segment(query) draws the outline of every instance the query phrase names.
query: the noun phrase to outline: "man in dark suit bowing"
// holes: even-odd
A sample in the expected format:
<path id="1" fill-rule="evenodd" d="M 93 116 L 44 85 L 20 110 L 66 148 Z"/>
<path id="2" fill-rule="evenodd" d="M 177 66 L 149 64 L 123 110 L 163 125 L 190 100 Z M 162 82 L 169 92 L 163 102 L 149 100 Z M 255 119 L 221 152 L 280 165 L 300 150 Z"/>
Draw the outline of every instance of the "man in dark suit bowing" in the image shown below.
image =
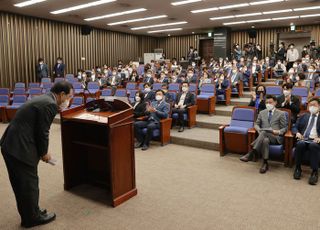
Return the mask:
<path id="1" fill-rule="evenodd" d="M 256 155 L 261 154 L 263 158 L 263 163 L 260 169 L 260 173 L 266 173 L 269 168 L 268 162 L 269 154 L 269 144 L 283 144 L 283 137 L 287 130 L 287 124 L 286 117 L 284 112 L 275 108 L 276 103 L 277 101 L 275 96 L 271 95 L 267 95 L 266 100 L 266 109 L 260 112 L 257 119 L 254 127 L 259 134 L 255 141 L 251 144 L 253 148 L 249 153 L 240 158 L 241 161 L 247 162 L 253 159 L 253 156 Z"/>
<path id="2" fill-rule="evenodd" d="M 187 110 L 187 108 L 195 104 L 195 99 L 194 94 L 189 92 L 189 86 L 188 82 L 184 82 L 182 85 L 182 92 L 180 92 L 177 96 L 176 100 L 172 113 L 178 113 L 178 118 L 176 122 L 180 124 L 179 132 L 183 132 L 184 130 L 184 114 Z"/>
<path id="3" fill-rule="evenodd" d="M 298 140 L 295 150 L 295 159 L 296 165 L 293 177 L 297 180 L 301 178 L 302 171 L 301 167 L 303 156 L 304 154 L 309 153 L 309 160 L 312 171 L 311 175 L 309 179 L 309 185 L 316 185 L 318 181 L 319 153 L 320 155 L 320 121 L 319 116 L 320 100 L 317 98 L 311 98 L 308 104 L 308 109 L 310 113 L 306 113 L 301 116 L 297 121 L 296 125 L 293 129 L 293 133 L 295 133 Z"/>
<path id="4" fill-rule="evenodd" d="M 70 83 L 63 81 L 55 84 L 51 89 L 51 93 L 36 97 L 29 101 L 19 108 L 14 118 L 9 125 L 0 141 L 1 149 L 7 168 L 11 184 L 16 198 L 17 206 L 22 221 L 21 226 L 27 228 L 48 223 L 54 220 L 56 216 L 54 213 L 49 213 L 45 210 L 40 210 L 38 205 L 39 197 L 38 173 L 37 169 L 39 161 L 41 160 L 47 163 L 51 161 L 51 156 L 48 152 L 49 138 L 49 132 L 52 121 L 60 109 L 65 109 L 68 105 L 73 93 L 72 86 Z"/>
<path id="5" fill-rule="evenodd" d="M 53 70 L 54 77 L 61 78 L 63 78 L 65 74 L 64 75 L 65 69 L 65 64 L 63 63 L 63 59 L 60 57 L 58 57 L 57 60 L 57 62 L 54 67 Z"/>

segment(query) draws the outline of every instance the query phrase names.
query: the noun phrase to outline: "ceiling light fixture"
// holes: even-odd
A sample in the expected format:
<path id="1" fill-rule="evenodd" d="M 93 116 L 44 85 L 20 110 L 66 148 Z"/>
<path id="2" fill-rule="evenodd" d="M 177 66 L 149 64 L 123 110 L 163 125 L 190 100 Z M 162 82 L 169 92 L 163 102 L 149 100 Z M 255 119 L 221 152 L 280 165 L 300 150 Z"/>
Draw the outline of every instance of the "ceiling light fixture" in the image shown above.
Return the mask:
<path id="1" fill-rule="evenodd" d="M 245 21 L 236 21 L 238 22 L 233 22 L 223 23 L 223 25 L 233 25 L 240 24 L 244 24 L 247 22 Z"/>
<path id="2" fill-rule="evenodd" d="M 99 0 L 101 1 L 97 1 L 88 3 L 75 6 L 63 9 L 50 12 L 52 14 L 60 14 L 72 11 L 74 11 L 82 9 L 96 6 L 108 3 L 114 2 L 117 0 Z"/>
<path id="3" fill-rule="evenodd" d="M 249 6 L 249 4 L 247 3 L 243 3 L 239 4 L 229 5 L 219 7 L 219 9 L 224 10 L 224 9 L 239 8 Z"/>
<path id="4" fill-rule="evenodd" d="M 299 16 L 288 16 L 290 17 L 285 17 L 273 18 L 271 19 L 277 21 L 278 20 L 282 20 L 295 19 L 299 18 Z"/>
<path id="5" fill-rule="evenodd" d="M 151 28 L 156 27 L 170 26 L 175 25 L 187 24 L 189 22 L 183 21 L 179 22 L 169 23 L 162 24 L 158 24 L 146 26 L 138 27 L 131 28 L 131 30 L 139 30 Z"/>
<path id="6" fill-rule="evenodd" d="M 24 7 L 35 4 L 46 1 L 47 0 L 28 0 L 30 1 L 26 1 L 19 3 L 13 5 L 16 7 Z"/>
<path id="7" fill-rule="evenodd" d="M 310 15 L 301 15 L 300 18 L 304 18 L 313 17 L 320 17 L 320 14 L 312 14 Z"/>
<path id="8" fill-rule="evenodd" d="M 251 23 L 264 22 L 271 21 L 271 18 L 266 18 L 268 19 L 263 19 L 249 20 L 245 22 L 247 23 Z"/>
<path id="9" fill-rule="evenodd" d="M 152 31 L 148 31 L 149 35 L 151 33 L 158 33 L 172 31 L 180 31 L 183 29 L 181 28 L 173 28 L 171 29 L 157 30 Z"/>
<path id="10" fill-rule="evenodd" d="M 203 0 L 185 0 L 183 1 L 171 2 L 171 5 L 176 6 L 188 4 L 197 2 L 201 2 Z"/>
<path id="11" fill-rule="evenodd" d="M 209 19 L 213 21 L 215 20 L 219 20 L 226 19 L 235 18 L 235 16 L 231 15 L 229 16 L 213 17 Z"/>
<path id="12" fill-rule="evenodd" d="M 320 9 L 320 6 L 314 6 L 313 7 L 309 7 L 297 8 L 293 9 L 294 11 L 298 11 L 313 10 Z"/>
<path id="13" fill-rule="evenodd" d="M 83 19 L 86 21 L 90 21 L 99 20 L 101 19 L 114 17 L 121 16 L 125 15 L 130 14 L 146 11 L 148 9 L 142 8 L 138 8 L 140 9 L 128 10 L 130 11 L 125 11 L 114 13 L 109 14 L 101 16 L 100 16 L 89 18 Z"/>
<path id="14" fill-rule="evenodd" d="M 261 1 L 251 2 L 248 4 L 253 5 L 257 5 L 268 4 L 280 2 L 284 2 L 284 0 L 264 0 L 266 1 Z"/>
<path id="15" fill-rule="evenodd" d="M 192 10 L 191 13 L 201 13 L 205 12 L 216 11 L 220 9 L 218 7 L 214 7 L 212 8 L 202 9 L 196 10 Z"/>
<path id="16" fill-rule="evenodd" d="M 282 13 L 291 12 L 294 10 L 290 9 L 285 9 L 283 10 L 269 11 L 264 12 L 262 13 L 266 15 L 271 14 L 275 14 Z"/>
<path id="17" fill-rule="evenodd" d="M 160 16 L 156 16 L 141 18 L 133 19 L 129 20 L 116 22 L 112 23 L 108 23 L 107 25 L 112 26 L 117 25 L 130 23 L 144 21 L 153 20 L 163 18 L 169 17 L 166 15 L 158 15 Z"/>
<path id="18" fill-rule="evenodd" d="M 248 17 L 262 15 L 262 13 L 260 12 L 256 12 L 258 13 L 253 13 L 243 14 L 235 15 L 235 17 Z"/>

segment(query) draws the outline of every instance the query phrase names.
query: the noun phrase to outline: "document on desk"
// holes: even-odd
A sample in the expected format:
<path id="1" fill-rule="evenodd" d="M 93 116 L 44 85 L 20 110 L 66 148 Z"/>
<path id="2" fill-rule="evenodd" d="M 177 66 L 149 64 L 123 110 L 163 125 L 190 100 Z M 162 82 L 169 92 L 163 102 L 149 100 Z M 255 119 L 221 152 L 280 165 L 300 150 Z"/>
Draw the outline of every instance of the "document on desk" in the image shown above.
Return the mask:
<path id="1" fill-rule="evenodd" d="M 77 116 L 74 117 L 78 119 L 88 120 L 104 123 L 108 123 L 108 117 L 92 114 L 86 113 L 85 113 L 83 114 L 81 114 Z"/>

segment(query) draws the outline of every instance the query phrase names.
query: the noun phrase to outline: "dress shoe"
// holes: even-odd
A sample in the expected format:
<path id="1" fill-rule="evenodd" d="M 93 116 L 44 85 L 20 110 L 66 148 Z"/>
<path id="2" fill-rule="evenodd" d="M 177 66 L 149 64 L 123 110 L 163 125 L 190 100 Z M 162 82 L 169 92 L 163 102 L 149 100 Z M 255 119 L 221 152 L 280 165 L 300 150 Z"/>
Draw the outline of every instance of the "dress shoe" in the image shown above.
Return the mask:
<path id="1" fill-rule="evenodd" d="M 302 172 L 302 171 L 300 168 L 296 168 L 294 172 L 294 176 L 293 174 L 294 179 L 299 180 L 300 180 Z"/>
<path id="2" fill-rule="evenodd" d="M 55 220 L 56 216 L 56 214 L 54 213 L 48 213 L 44 214 L 40 214 L 38 218 L 37 219 L 27 223 L 24 223 L 22 226 L 25 228 L 31 228 L 36 226 L 41 225 L 47 224 Z"/>
<path id="3" fill-rule="evenodd" d="M 39 209 L 40 213 L 40 215 L 44 215 L 47 214 L 47 210 L 45 209 Z M 24 225 L 25 225 L 23 220 L 21 223 L 22 228 Z"/>
<path id="4" fill-rule="evenodd" d="M 141 148 L 142 147 L 142 143 L 138 142 L 134 144 L 136 145 L 133 147 L 137 148 Z"/>
<path id="5" fill-rule="evenodd" d="M 264 162 L 260 169 L 260 173 L 263 174 L 267 172 L 269 168 L 268 163 L 266 163 Z"/>
<path id="6" fill-rule="evenodd" d="M 178 131 L 179 132 L 183 132 L 184 131 L 184 127 L 182 126 L 181 126 Z"/>
<path id="7" fill-rule="evenodd" d="M 245 162 L 252 161 L 255 154 L 255 150 L 253 150 L 251 151 L 245 155 L 240 158 L 241 161 Z"/>
<path id="8" fill-rule="evenodd" d="M 147 150 L 149 147 L 148 145 L 143 145 L 141 149 L 143 151 Z"/>
<path id="9" fill-rule="evenodd" d="M 318 172 L 313 171 L 311 174 L 310 178 L 309 179 L 309 184 L 312 185 L 316 185 L 318 181 Z"/>

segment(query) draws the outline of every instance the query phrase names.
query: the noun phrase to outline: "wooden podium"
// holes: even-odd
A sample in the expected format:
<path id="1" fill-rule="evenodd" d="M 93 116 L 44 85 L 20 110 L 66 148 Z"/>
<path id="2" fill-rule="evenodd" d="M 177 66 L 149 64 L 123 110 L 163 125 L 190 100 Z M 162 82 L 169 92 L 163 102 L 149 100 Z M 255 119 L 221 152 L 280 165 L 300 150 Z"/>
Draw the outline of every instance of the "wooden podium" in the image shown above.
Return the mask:
<path id="1" fill-rule="evenodd" d="M 112 205 L 114 208 L 137 194 L 135 179 L 134 133 L 133 128 L 133 110 L 131 106 L 125 102 L 116 99 L 112 102 L 109 102 L 110 108 L 106 109 L 101 109 L 101 112 L 88 112 L 92 105 L 96 106 L 100 103 L 107 103 L 102 100 L 98 100 L 91 102 L 86 105 L 65 111 L 61 113 L 62 148 L 63 158 L 64 180 L 64 189 L 68 190 L 75 186 L 82 184 L 92 184 L 104 188 L 111 195 Z"/>

